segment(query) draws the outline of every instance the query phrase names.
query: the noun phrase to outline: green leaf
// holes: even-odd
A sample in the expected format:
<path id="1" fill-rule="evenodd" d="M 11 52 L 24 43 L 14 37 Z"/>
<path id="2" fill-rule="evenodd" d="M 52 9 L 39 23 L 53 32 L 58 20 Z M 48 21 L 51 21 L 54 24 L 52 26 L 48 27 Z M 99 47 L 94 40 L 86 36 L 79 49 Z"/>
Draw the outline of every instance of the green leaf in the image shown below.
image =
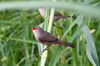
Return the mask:
<path id="1" fill-rule="evenodd" d="M 80 13 L 84 14 L 88 16 L 88 15 L 93 16 L 97 18 L 100 18 L 100 9 L 96 8 L 92 6 L 87 6 L 89 5 L 85 6 L 87 5 L 81 5 L 77 3 L 63 2 L 59 2 L 45 1 L 21 1 L 19 2 L 9 2 L 3 3 L 5 2 L 0 3 L 0 11 L 6 9 L 16 9 L 14 8 L 19 9 L 24 8 L 24 9 L 28 8 L 39 7 L 37 6 L 48 7 L 54 7 L 66 9 L 69 10 L 67 9 L 72 10 L 73 10 Z"/>

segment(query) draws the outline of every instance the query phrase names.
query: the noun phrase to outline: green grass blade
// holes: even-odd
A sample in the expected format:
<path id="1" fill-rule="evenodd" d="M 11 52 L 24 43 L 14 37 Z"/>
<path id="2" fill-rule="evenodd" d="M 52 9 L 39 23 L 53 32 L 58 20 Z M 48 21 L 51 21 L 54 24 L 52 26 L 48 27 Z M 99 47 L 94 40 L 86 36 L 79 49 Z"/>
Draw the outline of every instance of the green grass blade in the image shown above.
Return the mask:
<path id="1" fill-rule="evenodd" d="M 87 26 L 85 25 L 83 29 L 82 30 L 83 34 L 84 32 L 84 38 L 85 38 L 87 42 L 86 49 L 87 55 L 89 59 L 94 66 L 99 66 L 99 63 L 97 53 L 94 42 L 91 35 L 89 30 Z"/>
<path id="2" fill-rule="evenodd" d="M 100 18 L 100 9 L 95 8 L 91 6 L 79 5 L 81 4 L 67 2 L 59 2 L 45 1 L 22 1 L 20 2 L 9 2 L 3 3 L 5 2 L 0 3 L 0 7 L 1 5 L 0 10 L 0 11 L 5 9 L 9 9 L 14 8 L 12 9 L 18 8 L 16 9 L 25 8 L 31 8 L 40 6 L 45 7 L 54 7 L 66 9 L 69 10 L 67 9 L 73 10 L 80 13 L 87 15 L 93 16 L 97 18 Z M 12 7 L 12 5 L 13 5 L 13 6 Z"/>

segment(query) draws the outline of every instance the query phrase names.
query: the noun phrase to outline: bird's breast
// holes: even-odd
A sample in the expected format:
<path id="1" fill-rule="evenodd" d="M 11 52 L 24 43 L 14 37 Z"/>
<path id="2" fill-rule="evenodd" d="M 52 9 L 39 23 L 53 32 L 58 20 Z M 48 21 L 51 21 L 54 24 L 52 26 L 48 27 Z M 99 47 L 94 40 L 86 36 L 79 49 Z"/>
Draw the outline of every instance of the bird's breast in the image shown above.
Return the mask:
<path id="1" fill-rule="evenodd" d="M 39 32 L 38 32 L 36 33 L 35 34 L 35 38 L 37 41 L 41 41 L 40 40 L 43 36 L 43 34 Z"/>

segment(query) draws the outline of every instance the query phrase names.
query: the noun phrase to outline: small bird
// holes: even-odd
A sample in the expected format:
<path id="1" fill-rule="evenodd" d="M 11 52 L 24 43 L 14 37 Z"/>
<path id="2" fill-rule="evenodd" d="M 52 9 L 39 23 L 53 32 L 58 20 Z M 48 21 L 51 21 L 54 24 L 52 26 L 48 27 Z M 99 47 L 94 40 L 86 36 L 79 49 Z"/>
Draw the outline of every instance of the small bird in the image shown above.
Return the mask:
<path id="1" fill-rule="evenodd" d="M 41 27 L 37 26 L 33 28 L 32 29 L 32 30 L 35 36 L 36 40 L 43 44 L 48 45 L 54 44 L 58 44 L 72 47 L 73 48 L 74 48 L 74 44 L 67 42 L 65 42 L 59 39 L 53 35 L 43 30 Z"/>
<path id="2" fill-rule="evenodd" d="M 59 19 L 64 18 L 70 17 L 72 16 L 67 16 L 63 15 L 59 12 L 55 11 L 54 17 L 54 21 L 58 21 Z M 45 8 L 41 7 L 38 7 L 38 9 L 40 13 L 40 15 L 44 18 L 45 18 L 45 14 L 46 12 Z"/>

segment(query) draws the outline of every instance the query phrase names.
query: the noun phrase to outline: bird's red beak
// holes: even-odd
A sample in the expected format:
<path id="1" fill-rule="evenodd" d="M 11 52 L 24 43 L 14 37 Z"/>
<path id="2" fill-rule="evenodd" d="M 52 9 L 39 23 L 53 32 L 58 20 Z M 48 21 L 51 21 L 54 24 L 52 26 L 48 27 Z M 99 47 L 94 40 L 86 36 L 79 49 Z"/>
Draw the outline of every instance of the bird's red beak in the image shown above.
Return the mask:
<path id="1" fill-rule="evenodd" d="M 31 28 L 31 30 L 37 30 L 37 28 Z"/>

